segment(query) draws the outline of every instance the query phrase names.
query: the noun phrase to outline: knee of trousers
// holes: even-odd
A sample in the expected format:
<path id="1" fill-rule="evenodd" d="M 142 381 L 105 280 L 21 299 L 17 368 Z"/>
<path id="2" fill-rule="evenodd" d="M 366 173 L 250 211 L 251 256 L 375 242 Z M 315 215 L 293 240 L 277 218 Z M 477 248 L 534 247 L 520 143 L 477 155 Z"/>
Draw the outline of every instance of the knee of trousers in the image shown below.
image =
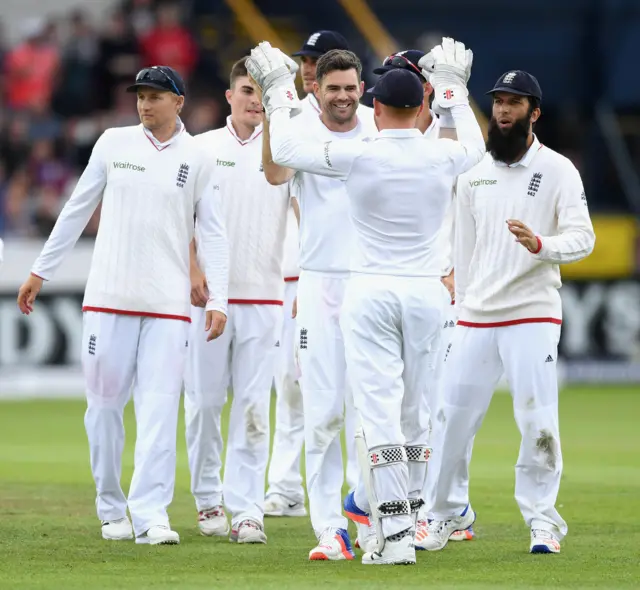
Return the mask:
<path id="1" fill-rule="evenodd" d="M 122 395 L 117 392 L 113 394 L 107 392 L 97 393 L 88 390 L 86 395 L 87 403 L 87 407 L 92 413 L 99 412 L 110 413 L 114 412 L 119 413 L 123 412 L 129 397 L 128 395 Z"/>
<path id="2" fill-rule="evenodd" d="M 312 419 L 310 415 L 305 412 L 304 419 L 304 431 L 305 445 L 307 453 L 312 452 L 317 452 L 326 450 L 337 437 L 339 439 L 344 423 L 344 416 L 340 414 L 326 416 L 324 420 Z"/>
<path id="3" fill-rule="evenodd" d="M 269 424 L 268 405 L 253 403 L 249 403 L 244 410 L 244 423 L 246 438 L 245 437 L 246 445 L 249 449 L 257 450 L 269 445 Z"/>

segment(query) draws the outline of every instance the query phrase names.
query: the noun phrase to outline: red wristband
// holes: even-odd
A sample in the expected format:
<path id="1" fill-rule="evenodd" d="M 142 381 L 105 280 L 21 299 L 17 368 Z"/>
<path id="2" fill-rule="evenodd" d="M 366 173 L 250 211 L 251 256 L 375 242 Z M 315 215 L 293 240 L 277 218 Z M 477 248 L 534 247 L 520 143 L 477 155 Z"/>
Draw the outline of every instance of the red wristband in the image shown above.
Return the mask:
<path id="1" fill-rule="evenodd" d="M 537 244 L 537 249 L 534 251 L 529 251 L 534 254 L 538 254 L 541 251 L 542 247 L 542 242 L 539 236 L 536 236 Z"/>

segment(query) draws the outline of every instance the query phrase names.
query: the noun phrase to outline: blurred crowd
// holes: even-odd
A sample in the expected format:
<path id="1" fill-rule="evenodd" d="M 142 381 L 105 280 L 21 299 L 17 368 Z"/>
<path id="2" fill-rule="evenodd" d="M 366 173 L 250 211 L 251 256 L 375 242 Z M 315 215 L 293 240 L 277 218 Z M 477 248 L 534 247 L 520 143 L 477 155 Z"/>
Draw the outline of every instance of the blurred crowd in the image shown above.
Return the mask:
<path id="1" fill-rule="evenodd" d="M 97 137 L 108 127 L 135 124 L 139 122 L 133 97 L 124 90 L 141 67 L 160 63 L 176 67 L 189 83 L 199 63 L 199 46 L 189 28 L 182 23 L 187 20 L 181 10 L 182 3 L 156 3 L 151 0 L 127 0 L 101 24 L 91 22 L 83 12 L 75 12 L 60 20 L 52 21 L 36 18 L 24 23 L 19 42 L 9 48 L 0 40 L 0 208 L 0 236 L 47 236 L 88 159 Z M 227 112 L 220 100 L 223 88 L 216 88 L 215 83 L 191 92 L 183 114 L 188 129 L 195 134 L 219 125 Z M 98 211 L 85 231 L 86 236 L 96 235 Z"/>

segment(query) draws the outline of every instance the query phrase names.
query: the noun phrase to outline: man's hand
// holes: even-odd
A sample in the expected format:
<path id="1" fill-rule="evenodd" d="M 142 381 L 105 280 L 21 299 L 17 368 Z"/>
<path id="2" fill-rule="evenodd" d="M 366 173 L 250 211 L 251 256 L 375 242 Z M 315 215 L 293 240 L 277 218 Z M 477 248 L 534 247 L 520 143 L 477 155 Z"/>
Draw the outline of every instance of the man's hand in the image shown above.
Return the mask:
<path id="1" fill-rule="evenodd" d="M 33 307 L 35 300 L 43 285 L 43 279 L 32 274 L 31 274 L 21 287 L 20 287 L 17 299 L 17 303 L 19 308 L 22 313 L 28 315 L 33 311 Z"/>
<path id="2" fill-rule="evenodd" d="M 448 37 L 444 37 L 441 44 L 433 48 L 430 53 L 421 58 L 419 64 L 423 71 L 423 75 L 428 75 L 429 81 L 434 88 L 434 97 L 441 108 L 448 108 L 461 104 L 468 104 L 468 92 L 466 85 L 470 72 L 473 56 L 471 50 L 467 50 L 463 44 Z M 428 72 L 433 67 L 433 73 Z"/>
<path id="3" fill-rule="evenodd" d="M 450 295 L 452 302 L 455 298 L 455 288 L 454 273 L 453 269 L 448 275 L 441 278 L 441 281 L 448 291 Z"/>
<path id="4" fill-rule="evenodd" d="M 205 332 L 208 332 L 207 339 L 207 343 L 219 337 L 224 331 L 226 325 L 227 317 L 225 314 L 219 311 L 211 310 L 206 312 Z"/>
<path id="5" fill-rule="evenodd" d="M 520 221 L 511 219 L 506 222 L 509 230 L 516 238 L 516 242 L 520 243 L 531 252 L 535 253 L 539 252 L 541 245 L 537 237 L 530 228 Z"/>
<path id="6" fill-rule="evenodd" d="M 296 318 L 297 316 L 297 297 L 295 297 L 292 306 L 292 318 Z"/>
<path id="7" fill-rule="evenodd" d="M 206 277 L 197 264 L 192 264 L 190 269 L 191 289 L 191 305 L 198 307 L 205 307 L 205 306 L 209 299 L 209 292 Z"/>

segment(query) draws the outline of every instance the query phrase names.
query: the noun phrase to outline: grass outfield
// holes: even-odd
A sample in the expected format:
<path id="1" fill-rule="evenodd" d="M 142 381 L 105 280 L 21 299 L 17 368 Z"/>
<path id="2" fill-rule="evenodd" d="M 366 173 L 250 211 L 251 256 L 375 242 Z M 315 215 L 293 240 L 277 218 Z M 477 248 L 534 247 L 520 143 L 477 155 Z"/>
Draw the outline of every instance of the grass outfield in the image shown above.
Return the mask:
<path id="1" fill-rule="evenodd" d="M 528 555 L 529 536 L 513 498 L 513 468 L 518 452 L 518 438 L 508 395 L 496 395 L 482 430 L 477 437 L 472 468 L 472 499 L 479 516 L 475 529 L 479 538 L 474 542 L 452 543 L 441 553 L 419 553 L 417 567 L 365 567 L 355 562 L 308 562 L 306 556 L 314 541 L 307 518 L 267 519 L 268 546 L 239 546 L 222 539 L 214 540 L 197 535 L 194 506 L 188 490 L 189 481 L 182 422 L 180 426 L 178 473 L 175 500 L 171 508 L 172 526 L 181 534 L 181 546 L 142 546 L 129 542 L 103 542 L 94 510 L 94 495 L 83 424 L 84 403 L 76 401 L 1 402 L 0 408 L 0 589 L 125 589 L 182 590 L 224 588 L 297 589 L 301 588 L 364 589 L 419 588 L 474 589 L 527 589 L 640 588 L 640 427 L 640 390 L 615 388 L 607 389 L 565 390 L 561 396 L 561 426 L 565 471 L 558 504 L 570 530 L 560 555 Z M 128 434 L 124 478 L 130 480 L 133 460 L 133 413 L 130 406 L 127 416 Z"/>

